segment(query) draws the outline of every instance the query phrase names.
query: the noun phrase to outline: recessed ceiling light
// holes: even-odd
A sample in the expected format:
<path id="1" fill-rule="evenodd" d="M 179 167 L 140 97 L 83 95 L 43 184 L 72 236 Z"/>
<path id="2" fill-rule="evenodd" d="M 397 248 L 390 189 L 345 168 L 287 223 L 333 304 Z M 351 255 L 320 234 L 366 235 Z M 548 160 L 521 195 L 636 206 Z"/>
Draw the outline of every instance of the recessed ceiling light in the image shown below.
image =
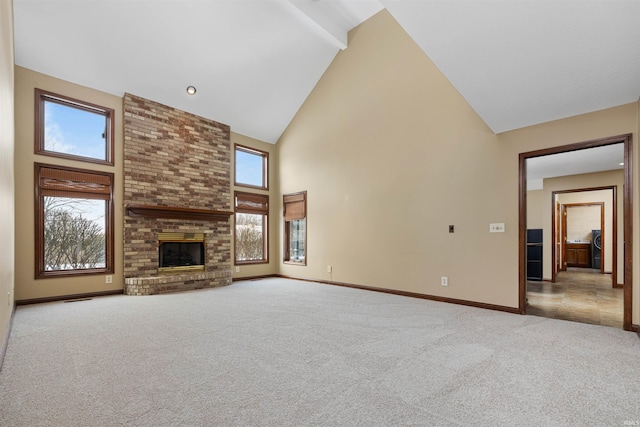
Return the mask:
<path id="1" fill-rule="evenodd" d="M 196 92 L 196 88 L 193 86 L 188 86 L 186 90 L 189 95 L 194 95 Z"/>

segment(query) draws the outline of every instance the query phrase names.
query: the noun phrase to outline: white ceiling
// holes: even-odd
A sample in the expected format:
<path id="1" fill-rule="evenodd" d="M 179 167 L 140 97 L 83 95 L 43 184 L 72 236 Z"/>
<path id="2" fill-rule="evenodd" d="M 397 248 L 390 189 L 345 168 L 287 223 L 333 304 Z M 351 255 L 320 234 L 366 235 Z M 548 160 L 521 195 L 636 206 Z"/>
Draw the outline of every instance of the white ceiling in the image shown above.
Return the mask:
<path id="1" fill-rule="evenodd" d="M 640 0 L 627 0 L 289 0 L 14 0 L 16 64 L 24 67 L 121 96 L 126 91 L 230 125 L 233 131 L 275 144 L 338 51 L 346 45 L 347 31 L 386 7 L 495 133 L 636 101 L 640 96 Z M 190 97 L 184 91 L 189 84 L 198 87 L 197 95 Z"/>
<path id="2" fill-rule="evenodd" d="M 294 0 L 101 0 L 14 0 L 15 53 L 17 65 L 120 96 L 127 92 L 153 100 L 230 125 L 233 131 L 269 142 L 275 143 L 340 49 L 336 38 L 295 6 Z M 381 7 L 377 1 L 358 2 L 327 2 L 324 12 L 336 14 L 336 31 L 343 30 L 345 42 L 347 31 L 376 13 Z M 196 96 L 188 96 L 185 89 L 190 84 L 197 88 Z M 322 2 L 307 1 L 314 6 L 325 6 Z M 315 18 L 322 21 L 322 13 Z"/>
<path id="3" fill-rule="evenodd" d="M 640 0 L 480 0 L 428 1 L 382 0 L 387 8 L 495 133 L 506 131 L 637 101 L 640 96 Z"/>

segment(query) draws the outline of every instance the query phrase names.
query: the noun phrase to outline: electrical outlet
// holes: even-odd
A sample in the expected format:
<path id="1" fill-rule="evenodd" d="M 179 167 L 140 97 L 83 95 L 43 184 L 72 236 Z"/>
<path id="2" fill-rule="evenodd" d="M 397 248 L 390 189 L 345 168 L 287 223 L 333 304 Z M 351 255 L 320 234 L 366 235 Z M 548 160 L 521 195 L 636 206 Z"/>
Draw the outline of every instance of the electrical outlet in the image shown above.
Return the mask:
<path id="1" fill-rule="evenodd" d="M 332 267 L 333 266 L 329 265 L 327 267 L 327 273 L 331 273 L 332 271 Z"/>
<path id="2" fill-rule="evenodd" d="M 110 284 L 113 283 L 113 279 L 112 275 L 107 275 L 105 278 L 105 282 L 106 284 Z"/>
<path id="3" fill-rule="evenodd" d="M 503 223 L 491 223 L 489 232 L 492 233 L 504 233 L 505 231 L 505 224 Z"/>
<path id="4" fill-rule="evenodd" d="M 7 306 L 10 307 L 11 305 L 11 292 L 7 292 Z"/>
<path id="5" fill-rule="evenodd" d="M 444 286 L 448 286 L 448 278 L 449 277 L 443 276 L 441 278 L 441 285 Z"/>
<path id="6" fill-rule="evenodd" d="M 238 266 L 235 267 L 235 272 L 238 273 L 240 272 L 240 267 Z"/>

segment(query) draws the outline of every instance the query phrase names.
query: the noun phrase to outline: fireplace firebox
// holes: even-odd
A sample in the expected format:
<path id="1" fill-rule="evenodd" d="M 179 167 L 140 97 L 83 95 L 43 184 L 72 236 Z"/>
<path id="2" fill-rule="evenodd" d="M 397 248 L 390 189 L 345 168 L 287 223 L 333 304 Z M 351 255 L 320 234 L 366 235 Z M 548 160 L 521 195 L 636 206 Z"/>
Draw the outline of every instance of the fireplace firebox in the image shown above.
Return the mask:
<path id="1" fill-rule="evenodd" d="M 159 272 L 163 273 L 189 271 L 204 271 L 205 263 L 204 233 L 171 233 L 159 233 L 158 240 Z"/>

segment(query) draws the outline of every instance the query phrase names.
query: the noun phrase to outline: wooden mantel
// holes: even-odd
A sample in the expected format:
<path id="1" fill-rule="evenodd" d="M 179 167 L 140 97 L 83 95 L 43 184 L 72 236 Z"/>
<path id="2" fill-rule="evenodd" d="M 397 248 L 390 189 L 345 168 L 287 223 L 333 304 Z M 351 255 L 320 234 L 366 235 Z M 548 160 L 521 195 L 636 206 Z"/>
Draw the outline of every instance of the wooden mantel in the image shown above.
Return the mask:
<path id="1" fill-rule="evenodd" d="M 222 211 L 206 209 L 201 209 L 178 207 L 157 206 L 129 204 L 125 207 L 127 216 L 138 217 L 160 218 L 177 219 L 182 219 L 208 221 L 228 221 L 233 212 L 229 211 Z"/>

